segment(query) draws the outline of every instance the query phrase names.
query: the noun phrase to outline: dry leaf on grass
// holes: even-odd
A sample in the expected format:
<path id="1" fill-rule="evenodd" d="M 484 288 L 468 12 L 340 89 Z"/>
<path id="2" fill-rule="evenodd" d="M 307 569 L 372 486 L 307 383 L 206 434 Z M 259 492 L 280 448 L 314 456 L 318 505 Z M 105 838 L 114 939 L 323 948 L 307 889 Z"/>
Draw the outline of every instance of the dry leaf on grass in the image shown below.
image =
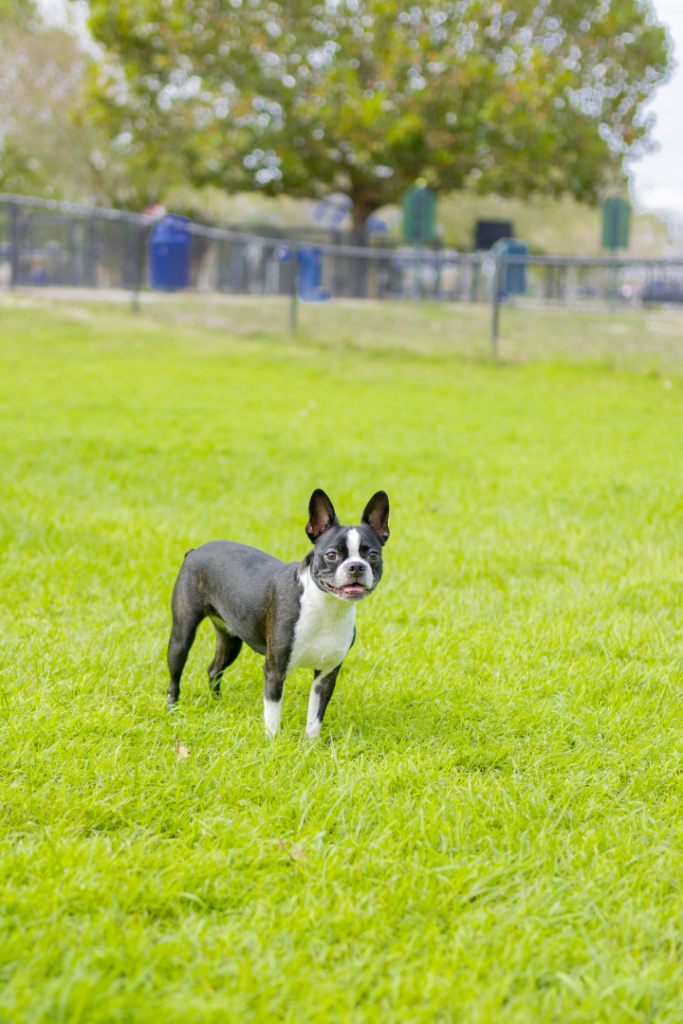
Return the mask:
<path id="1" fill-rule="evenodd" d="M 298 861 L 305 862 L 305 852 L 293 844 L 289 850 L 281 838 L 277 841 L 289 858 L 294 862 Z"/>
<path id="2" fill-rule="evenodd" d="M 190 753 L 190 749 L 180 743 L 178 738 L 176 735 L 175 740 L 175 752 L 176 756 L 180 759 L 184 759 L 188 757 Z"/>

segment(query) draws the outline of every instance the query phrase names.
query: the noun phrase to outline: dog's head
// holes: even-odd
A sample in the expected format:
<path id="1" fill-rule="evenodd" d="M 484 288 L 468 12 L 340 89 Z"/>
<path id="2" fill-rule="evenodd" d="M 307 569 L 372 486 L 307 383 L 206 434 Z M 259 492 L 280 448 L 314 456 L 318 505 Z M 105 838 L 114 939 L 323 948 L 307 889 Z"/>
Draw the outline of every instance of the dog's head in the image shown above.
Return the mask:
<path id="1" fill-rule="evenodd" d="M 313 580 L 320 589 L 342 600 L 361 600 L 375 590 L 382 576 L 382 548 L 389 536 L 389 499 L 384 491 L 376 492 L 365 507 L 359 526 L 346 526 L 340 525 L 331 501 L 324 491 L 317 489 L 312 494 L 309 505 L 309 519 L 305 530 L 315 548 L 307 560 Z"/>

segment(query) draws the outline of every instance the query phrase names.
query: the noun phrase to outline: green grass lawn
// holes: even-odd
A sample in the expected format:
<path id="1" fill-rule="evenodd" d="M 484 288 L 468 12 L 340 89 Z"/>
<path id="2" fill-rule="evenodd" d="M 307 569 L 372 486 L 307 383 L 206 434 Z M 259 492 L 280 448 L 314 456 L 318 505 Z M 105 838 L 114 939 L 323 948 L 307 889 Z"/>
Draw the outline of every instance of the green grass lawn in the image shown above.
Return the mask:
<path id="1" fill-rule="evenodd" d="M 296 345 L 273 333 L 76 307 L 34 308 L 0 305 L 1 572 L 0 777 L 0 1021 L 27 1024 L 126 1022 L 463 1022 L 679 1022 L 683 1013 L 683 544 L 683 387 L 679 378 L 615 370 L 593 352 L 571 318 L 548 315 L 572 359 L 486 364 L 479 313 L 407 308 L 404 332 L 415 344 L 365 344 L 372 312 L 340 309 L 324 339 L 307 322 Z M 370 494 L 385 487 L 393 504 L 380 591 L 359 609 L 358 631 L 316 746 L 302 740 L 311 673 L 298 672 L 286 686 L 282 735 L 268 743 L 262 728 L 262 659 L 247 650 L 224 678 L 222 702 L 213 704 L 206 680 L 212 631 L 204 627 L 187 666 L 178 713 L 164 713 L 170 590 L 186 549 L 218 537 L 245 541 L 291 561 L 304 557 L 307 500 L 316 485 L 329 491 L 343 522 L 356 522 Z M 428 343 L 441 316 L 466 348 Z M 523 320 L 507 320 L 523 339 Z"/>
<path id="2" fill-rule="evenodd" d="M 683 374 L 683 309 L 663 307 L 645 310 L 626 307 L 607 314 L 588 305 L 571 309 L 525 300 L 519 307 L 501 307 L 500 357 L 507 364 L 531 361 L 602 366 L 633 371 Z M 407 354 L 432 357 L 461 357 L 471 362 L 490 359 L 491 306 L 485 304 L 358 300 L 333 300 L 328 303 L 309 305 L 299 303 L 297 343 L 309 347 L 342 349 L 376 355 Z M 142 321 L 172 327 L 184 327 L 199 333 L 197 343 L 204 337 L 229 334 L 243 340 L 282 344 L 289 341 L 288 329 L 289 299 L 248 295 L 142 293 Z M 56 304 L 68 315 L 82 319 L 101 307 L 109 294 L 79 290 L 88 299 L 67 310 L 63 301 Z M 45 289 L 33 288 L 14 300 L 14 307 L 46 309 Z M 51 294 L 71 295 L 71 289 L 52 289 Z M 131 297 L 122 291 L 117 295 L 127 307 Z M 130 330 L 128 319 L 123 329 Z"/>

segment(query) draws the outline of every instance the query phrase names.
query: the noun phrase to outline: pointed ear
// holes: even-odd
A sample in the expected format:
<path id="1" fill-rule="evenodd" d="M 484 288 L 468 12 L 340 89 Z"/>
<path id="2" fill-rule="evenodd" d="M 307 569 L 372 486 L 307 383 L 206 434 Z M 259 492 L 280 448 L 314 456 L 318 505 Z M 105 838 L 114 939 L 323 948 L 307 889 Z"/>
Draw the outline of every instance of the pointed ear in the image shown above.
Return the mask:
<path id="1" fill-rule="evenodd" d="M 390 531 L 388 526 L 389 510 L 389 500 L 385 491 L 379 491 L 372 496 L 363 513 L 361 522 L 368 525 L 377 535 L 382 545 L 384 545 L 390 536 Z"/>
<path id="2" fill-rule="evenodd" d="M 312 494 L 309 504 L 309 521 L 306 526 L 306 534 L 314 544 L 318 537 L 330 528 L 339 524 L 334 508 L 329 498 L 323 490 L 317 488 Z"/>

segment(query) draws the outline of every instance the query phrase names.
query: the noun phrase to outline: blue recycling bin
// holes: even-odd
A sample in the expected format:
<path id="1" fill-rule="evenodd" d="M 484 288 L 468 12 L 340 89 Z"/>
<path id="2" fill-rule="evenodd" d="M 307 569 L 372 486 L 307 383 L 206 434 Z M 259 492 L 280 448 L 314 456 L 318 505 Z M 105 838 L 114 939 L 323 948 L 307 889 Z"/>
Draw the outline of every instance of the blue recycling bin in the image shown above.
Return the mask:
<path id="1" fill-rule="evenodd" d="M 525 294 L 527 290 L 527 266 L 524 262 L 517 264 L 506 264 L 501 291 L 508 295 L 518 295 Z M 495 253 L 499 255 L 522 256 L 529 256 L 529 247 L 526 242 L 511 238 L 502 238 L 497 241 L 492 248 Z"/>
<path id="2" fill-rule="evenodd" d="M 191 282 L 191 269 L 192 235 L 187 226 L 191 221 L 187 218 L 168 214 L 155 224 L 149 236 L 148 247 L 151 287 L 156 290 L 175 291 L 189 287 Z"/>
<path id="3" fill-rule="evenodd" d="M 326 301 L 330 299 L 330 292 L 321 287 L 322 277 L 322 251 L 315 247 L 304 247 L 298 251 L 299 271 L 298 295 L 301 301 L 310 303 Z"/>

